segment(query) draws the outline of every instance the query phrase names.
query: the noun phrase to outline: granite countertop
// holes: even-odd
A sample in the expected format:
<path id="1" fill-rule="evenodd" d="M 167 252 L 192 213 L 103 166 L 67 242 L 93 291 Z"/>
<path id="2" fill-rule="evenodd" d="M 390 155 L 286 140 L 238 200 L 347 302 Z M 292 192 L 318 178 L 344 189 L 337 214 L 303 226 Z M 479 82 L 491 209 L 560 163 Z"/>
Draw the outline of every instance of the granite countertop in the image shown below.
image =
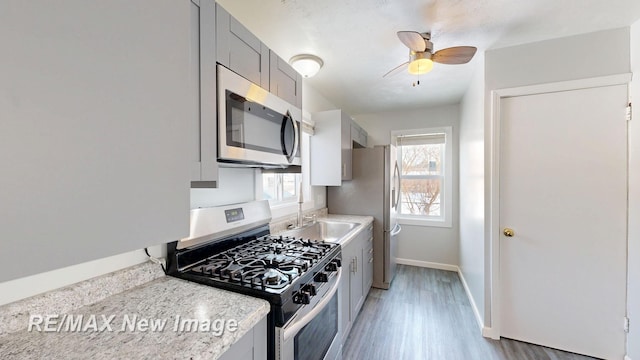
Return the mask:
<path id="1" fill-rule="evenodd" d="M 68 313 L 52 314 L 37 314 L 32 311 L 20 330 L 2 335 L 0 339 L 0 359 L 7 359 L 138 359 L 142 358 L 157 359 L 216 359 L 262 319 L 270 310 L 269 303 L 263 300 L 171 277 L 163 276 L 147 283 L 108 297 L 93 304 L 81 307 Z M 52 316 L 47 323 L 46 316 Z M 158 325 L 152 330 L 152 323 Z"/>

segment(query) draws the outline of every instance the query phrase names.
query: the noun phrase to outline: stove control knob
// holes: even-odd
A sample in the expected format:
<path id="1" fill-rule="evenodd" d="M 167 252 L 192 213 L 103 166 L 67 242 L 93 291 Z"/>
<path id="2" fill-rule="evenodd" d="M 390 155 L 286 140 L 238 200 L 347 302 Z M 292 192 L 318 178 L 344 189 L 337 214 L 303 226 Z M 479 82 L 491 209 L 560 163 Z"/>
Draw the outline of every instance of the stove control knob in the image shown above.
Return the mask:
<path id="1" fill-rule="evenodd" d="M 317 282 L 328 282 L 328 278 L 327 274 L 323 272 L 319 272 L 314 276 L 314 280 Z"/>
<path id="2" fill-rule="evenodd" d="M 318 293 L 317 292 L 315 285 L 311 284 L 307 284 L 302 287 L 301 291 L 310 295 L 310 296 L 314 296 Z"/>
<path id="3" fill-rule="evenodd" d="M 338 268 L 338 265 L 334 262 L 329 262 L 325 267 L 325 271 L 332 272 L 336 272 Z"/>
<path id="4" fill-rule="evenodd" d="M 296 304 L 309 304 L 310 302 L 310 296 L 308 293 L 302 292 L 297 292 L 293 294 L 293 302 Z"/>

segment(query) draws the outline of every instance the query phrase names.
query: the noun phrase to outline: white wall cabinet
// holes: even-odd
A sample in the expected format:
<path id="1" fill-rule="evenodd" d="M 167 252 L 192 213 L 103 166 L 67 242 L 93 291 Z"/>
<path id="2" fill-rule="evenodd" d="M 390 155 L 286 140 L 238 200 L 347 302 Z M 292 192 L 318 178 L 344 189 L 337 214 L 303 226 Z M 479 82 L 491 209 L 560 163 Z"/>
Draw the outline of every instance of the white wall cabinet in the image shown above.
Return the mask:
<path id="1" fill-rule="evenodd" d="M 219 357 L 219 360 L 267 360 L 267 321 L 265 317 L 225 352 Z"/>
<path id="2" fill-rule="evenodd" d="M 190 50 L 191 2 L 168 0 L 108 1 L 95 2 L 62 0 L 53 2 L 0 1 L 0 41 L 2 48 L 0 79 L 0 160 L 3 173 L 0 179 L 2 253 L 6 254 L 0 266 L 0 282 L 39 273 L 179 239 L 189 234 L 189 131 L 185 123 L 191 116 Z M 24 266 L 24 259 L 29 259 L 30 266 Z"/>
<path id="3" fill-rule="evenodd" d="M 274 52 L 270 50 L 270 82 L 269 91 L 274 94 L 299 108 L 302 108 L 302 76 L 287 62 L 281 58 Z"/>
<path id="4" fill-rule="evenodd" d="M 191 4 L 191 40 L 190 49 L 192 97 L 192 119 L 189 123 L 191 162 L 191 187 L 198 188 L 216 188 L 218 183 L 217 145 L 217 132 L 216 59 L 216 5 L 214 0 L 201 0 Z"/>
<path id="5" fill-rule="evenodd" d="M 342 249 L 343 273 L 339 290 L 340 308 L 339 324 L 343 344 L 345 343 L 351 328 L 364 303 L 373 282 L 373 244 L 372 223 L 362 231 Z"/>
<path id="6" fill-rule="evenodd" d="M 350 116 L 341 110 L 330 110 L 312 114 L 312 119 L 315 123 L 315 132 L 311 139 L 311 154 L 310 158 L 311 170 L 310 168 L 311 185 L 318 186 L 340 186 L 343 180 L 352 180 L 352 150 L 351 125 L 353 121 Z"/>
<path id="7" fill-rule="evenodd" d="M 224 8 L 217 4 L 216 7 L 216 39 L 217 61 L 221 64 L 238 74 L 269 91 L 269 50 L 267 46 L 260 41 L 260 39 L 253 34 L 237 20 L 230 15 Z"/>

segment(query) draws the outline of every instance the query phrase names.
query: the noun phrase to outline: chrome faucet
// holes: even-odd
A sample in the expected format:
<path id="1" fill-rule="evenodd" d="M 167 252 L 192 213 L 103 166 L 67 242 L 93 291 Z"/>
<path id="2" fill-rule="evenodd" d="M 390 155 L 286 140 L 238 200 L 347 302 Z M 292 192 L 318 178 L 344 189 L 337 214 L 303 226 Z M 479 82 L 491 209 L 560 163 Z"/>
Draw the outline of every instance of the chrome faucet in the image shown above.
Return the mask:
<path id="1" fill-rule="evenodd" d="M 303 205 L 302 196 L 300 196 L 298 203 L 297 222 L 297 226 L 295 227 L 299 228 L 303 226 L 304 218 L 302 210 Z"/>

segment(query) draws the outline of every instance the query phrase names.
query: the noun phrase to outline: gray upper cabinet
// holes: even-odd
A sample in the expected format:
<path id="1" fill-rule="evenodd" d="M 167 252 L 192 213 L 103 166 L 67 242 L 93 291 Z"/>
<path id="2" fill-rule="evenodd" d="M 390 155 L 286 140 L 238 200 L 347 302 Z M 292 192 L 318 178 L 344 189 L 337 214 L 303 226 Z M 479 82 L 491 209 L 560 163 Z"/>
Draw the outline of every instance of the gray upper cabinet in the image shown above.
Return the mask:
<path id="1" fill-rule="evenodd" d="M 254 83 L 259 85 L 269 91 L 269 49 L 253 34 L 245 27 L 228 13 L 224 8 L 216 3 L 216 38 L 217 62 L 223 65 Z"/>
<path id="2" fill-rule="evenodd" d="M 189 235 L 190 136 L 188 123 L 192 116 L 192 86 L 190 79 L 191 2 L 170 0 L 138 0 L 134 1 L 102 1 L 99 6 L 90 1 L 65 2 L 65 6 L 53 1 L 21 2 L 3 1 L 1 6 L 0 37 L 3 67 L 0 100 L 0 161 L 3 171 L 0 181 L 0 197 L 2 204 L 2 225 L 0 231 L 3 258 L 0 274 L 1 282 L 144 248 L 152 245 L 174 241 Z M 29 266 L 24 266 L 25 259 L 29 259 Z"/>
<path id="3" fill-rule="evenodd" d="M 353 143 L 353 148 L 366 148 L 367 146 L 368 136 L 367 132 L 354 121 L 353 121 L 351 125 L 351 139 Z"/>
<path id="4" fill-rule="evenodd" d="M 217 119 L 216 98 L 216 40 L 215 36 L 216 30 L 216 5 L 214 0 L 200 0 L 198 4 L 191 2 L 191 26 L 190 59 L 191 65 L 190 80 L 192 87 L 192 115 L 189 124 L 191 164 L 191 187 L 217 187 L 218 178 L 217 149 L 217 128 L 216 123 Z"/>
<path id="5" fill-rule="evenodd" d="M 282 59 L 274 52 L 270 50 L 270 82 L 269 91 L 274 94 L 290 103 L 295 105 L 300 109 L 302 106 L 302 76 L 287 62 Z"/>

